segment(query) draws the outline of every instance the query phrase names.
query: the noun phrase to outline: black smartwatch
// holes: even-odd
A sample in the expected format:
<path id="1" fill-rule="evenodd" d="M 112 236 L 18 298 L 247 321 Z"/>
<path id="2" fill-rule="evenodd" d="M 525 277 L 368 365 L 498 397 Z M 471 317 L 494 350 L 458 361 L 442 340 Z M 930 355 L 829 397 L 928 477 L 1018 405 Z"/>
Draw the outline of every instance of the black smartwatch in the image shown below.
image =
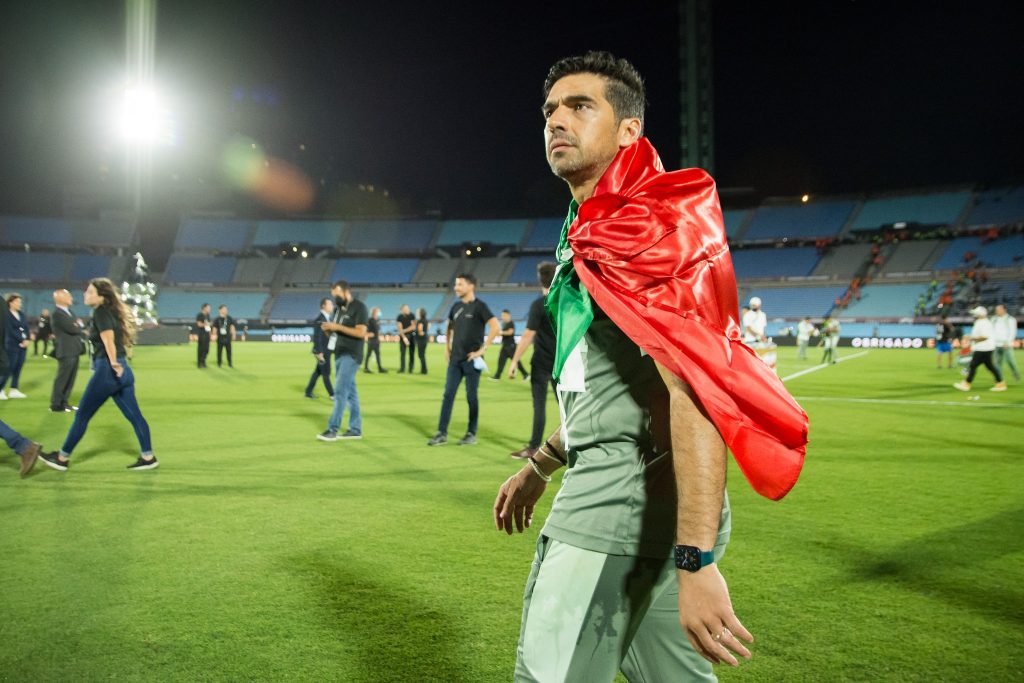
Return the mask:
<path id="1" fill-rule="evenodd" d="M 674 548 L 676 568 L 691 572 L 695 572 L 703 567 L 715 563 L 714 554 L 713 550 L 703 551 L 694 546 L 682 545 L 675 545 Z"/>

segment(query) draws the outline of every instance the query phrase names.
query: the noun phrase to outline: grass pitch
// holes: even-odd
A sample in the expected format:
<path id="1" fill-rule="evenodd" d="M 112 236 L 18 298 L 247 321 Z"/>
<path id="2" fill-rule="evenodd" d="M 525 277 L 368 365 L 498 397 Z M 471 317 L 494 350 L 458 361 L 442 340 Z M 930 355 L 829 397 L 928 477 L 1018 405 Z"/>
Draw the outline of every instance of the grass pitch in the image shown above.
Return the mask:
<path id="1" fill-rule="evenodd" d="M 236 370 L 194 368 L 194 347 L 146 347 L 136 350 L 137 392 L 162 466 L 154 472 L 127 472 L 138 451 L 131 429 L 111 402 L 95 417 L 66 474 L 38 465 L 32 477 L 18 479 L 16 456 L 0 446 L 0 679 L 16 681 L 81 680 L 183 680 L 510 681 L 523 589 L 536 538 L 555 490 L 548 492 L 533 530 L 511 539 L 492 530 L 489 513 L 498 484 L 519 466 L 506 455 L 526 443 L 532 414 L 526 381 L 482 382 L 480 445 L 427 448 L 425 442 L 435 429 L 443 383 L 441 349 L 431 348 L 431 375 L 396 375 L 397 347 L 383 350 L 391 374 L 359 375 L 365 437 L 357 442 L 321 443 L 313 437 L 325 428 L 331 402 L 301 396 L 313 362 L 306 346 L 236 343 Z M 722 565 L 738 615 L 755 635 L 754 659 L 735 670 L 718 669 L 722 681 L 1012 681 L 1024 679 L 1024 411 L 1024 384 L 997 395 L 983 369 L 971 395 L 953 390 L 957 370 L 936 370 L 931 351 L 876 350 L 786 382 L 811 417 L 811 443 L 802 480 L 781 504 L 758 498 L 730 465 L 734 532 Z M 46 411 L 55 362 L 30 357 L 21 384 L 29 399 L 0 403 L 0 418 L 50 448 L 59 447 L 72 417 Z M 778 372 L 785 377 L 812 366 L 784 347 Z M 449 434 L 460 436 L 467 417 L 461 391 Z M 89 377 L 83 364 L 74 400 Z M 558 418 L 551 401 L 548 427 Z"/>

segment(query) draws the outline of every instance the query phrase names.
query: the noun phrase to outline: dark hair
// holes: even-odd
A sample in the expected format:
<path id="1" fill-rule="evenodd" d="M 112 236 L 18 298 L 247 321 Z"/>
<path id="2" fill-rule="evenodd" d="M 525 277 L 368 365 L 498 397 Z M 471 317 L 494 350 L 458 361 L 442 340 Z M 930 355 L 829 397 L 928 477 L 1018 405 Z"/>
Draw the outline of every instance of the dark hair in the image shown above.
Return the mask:
<path id="1" fill-rule="evenodd" d="M 456 276 L 456 279 L 462 279 L 467 282 L 471 284 L 475 287 L 477 284 L 477 280 L 472 274 L 468 273 L 461 273 Z"/>
<path id="2" fill-rule="evenodd" d="M 583 55 L 567 57 L 560 60 L 551 67 L 544 82 L 544 97 L 547 98 L 554 84 L 563 77 L 580 73 L 590 73 L 606 78 L 605 96 L 613 108 L 617 122 L 629 117 L 638 118 L 643 126 L 646 98 L 643 80 L 636 68 L 628 61 L 603 51 L 590 51 Z"/>
<path id="3" fill-rule="evenodd" d="M 325 303 L 328 302 L 332 302 L 333 304 L 333 299 L 330 297 L 325 297 L 321 299 L 319 304 L 320 308 L 323 308 Z"/>
<path id="4" fill-rule="evenodd" d="M 550 288 L 557 267 L 554 262 L 542 262 L 537 265 L 538 281 L 543 288 Z"/>
<path id="5" fill-rule="evenodd" d="M 6 298 L 6 302 L 9 309 L 11 304 L 15 300 L 24 298 L 18 293 L 9 293 Z"/>
<path id="6" fill-rule="evenodd" d="M 209 306 L 210 304 L 205 302 L 201 304 L 201 309 Z"/>
<path id="7" fill-rule="evenodd" d="M 510 316 L 511 314 L 511 313 L 509 309 L 502 309 L 501 313 L 508 313 Z"/>
<path id="8" fill-rule="evenodd" d="M 122 343 L 126 349 L 134 345 L 136 326 L 135 317 L 131 310 L 123 303 L 113 282 L 107 278 L 94 278 L 88 282 L 96 289 L 98 295 L 104 300 L 104 305 L 108 306 L 115 317 L 122 339 Z"/>
<path id="9" fill-rule="evenodd" d="M 227 305 L 225 304 L 221 304 L 218 306 L 218 310 L 222 308 L 227 308 Z"/>
<path id="10" fill-rule="evenodd" d="M 427 315 L 426 309 L 422 307 L 417 309 L 417 317 L 425 320 Z"/>
<path id="11" fill-rule="evenodd" d="M 349 285 L 347 281 L 342 279 L 339 279 L 334 282 L 331 289 L 340 288 L 344 291 L 349 291 Z"/>

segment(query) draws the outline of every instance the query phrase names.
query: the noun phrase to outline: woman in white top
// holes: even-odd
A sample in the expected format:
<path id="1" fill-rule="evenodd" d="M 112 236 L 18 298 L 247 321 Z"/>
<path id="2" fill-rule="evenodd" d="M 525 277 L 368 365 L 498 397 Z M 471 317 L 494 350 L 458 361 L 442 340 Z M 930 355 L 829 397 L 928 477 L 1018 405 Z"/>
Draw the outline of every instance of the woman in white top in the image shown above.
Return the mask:
<path id="1" fill-rule="evenodd" d="M 966 379 L 953 385 L 956 388 L 962 391 L 969 391 L 977 369 L 980 365 L 984 365 L 994 376 L 996 383 L 990 390 L 995 391 L 1005 391 L 1007 387 L 998 368 L 992 362 L 993 353 L 996 347 L 993 337 L 994 332 L 993 327 L 987 316 L 987 309 L 981 305 L 971 310 L 975 320 L 970 334 L 967 338 L 971 344 L 972 358 Z"/>

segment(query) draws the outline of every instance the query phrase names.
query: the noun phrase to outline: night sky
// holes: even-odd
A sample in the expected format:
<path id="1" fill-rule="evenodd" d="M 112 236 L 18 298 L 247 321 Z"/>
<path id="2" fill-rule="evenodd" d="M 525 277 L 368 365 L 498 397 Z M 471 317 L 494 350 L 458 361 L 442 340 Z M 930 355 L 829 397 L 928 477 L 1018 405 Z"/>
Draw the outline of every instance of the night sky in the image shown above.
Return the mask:
<path id="1" fill-rule="evenodd" d="M 256 2 L 180 0 L 159 5 L 155 79 L 172 104 L 178 127 L 179 146 L 158 152 L 151 203 L 173 211 L 185 187 L 222 185 L 220 154 L 230 137 L 242 133 L 306 172 L 318 186 L 316 213 L 343 206 L 342 185 L 370 184 L 388 191 L 397 211 L 451 217 L 560 215 L 569 195 L 543 162 L 540 83 L 552 61 L 596 47 L 631 59 L 646 79 L 650 101 L 646 131 L 669 168 L 679 167 L 676 3 L 478 3 Z M 753 197 L 894 190 L 938 184 L 993 184 L 1024 179 L 1022 12 L 1016 2 L 941 3 L 838 2 L 717 2 L 714 11 L 716 175 L 721 188 L 753 187 Z M 105 165 L 108 186 L 116 184 L 121 155 L 108 130 L 108 113 L 124 63 L 124 12 L 122 3 L 85 1 L 4 3 L 0 24 L 0 212 L 60 215 L 65 186 L 97 182 Z M 215 203 L 257 215 L 261 207 L 229 193 L 213 194 Z"/>

